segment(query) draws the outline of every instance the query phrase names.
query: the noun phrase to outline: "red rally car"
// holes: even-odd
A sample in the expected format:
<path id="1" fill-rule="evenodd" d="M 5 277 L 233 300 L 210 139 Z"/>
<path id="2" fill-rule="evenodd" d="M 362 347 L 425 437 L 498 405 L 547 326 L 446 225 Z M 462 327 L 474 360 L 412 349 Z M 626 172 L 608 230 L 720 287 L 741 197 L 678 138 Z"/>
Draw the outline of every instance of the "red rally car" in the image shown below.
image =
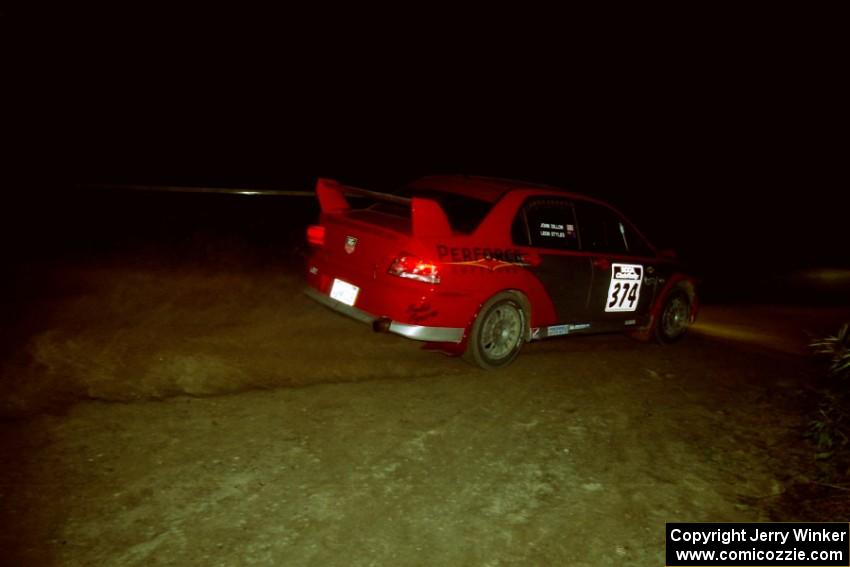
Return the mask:
<path id="1" fill-rule="evenodd" d="M 379 193 L 345 186 L 333 180 L 319 179 L 316 190 L 321 208 L 319 224 L 308 227 L 307 236 L 312 251 L 308 261 L 307 294 L 321 303 L 351 317 L 372 324 L 374 330 L 390 332 L 428 343 L 431 347 L 457 354 L 486 369 L 509 365 L 526 341 L 571 334 L 625 331 L 637 337 L 671 343 L 682 337 L 694 320 L 698 306 L 694 278 L 682 273 L 671 253 L 659 253 L 620 212 L 595 199 L 555 188 L 516 181 L 467 176 L 430 176 L 415 181 L 396 194 Z"/>

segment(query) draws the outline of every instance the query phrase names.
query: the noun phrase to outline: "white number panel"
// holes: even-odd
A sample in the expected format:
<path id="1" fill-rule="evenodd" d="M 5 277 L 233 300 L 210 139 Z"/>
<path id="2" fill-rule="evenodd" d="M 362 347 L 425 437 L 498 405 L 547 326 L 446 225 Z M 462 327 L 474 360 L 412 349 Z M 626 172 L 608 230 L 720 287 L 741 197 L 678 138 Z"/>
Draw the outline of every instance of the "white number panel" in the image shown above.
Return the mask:
<path id="1" fill-rule="evenodd" d="M 607 312 L 624 312 L 635 311 L 638 304 L 644 269 L 642 265 L 613 263 L 611 267 L 611 276 L 605 310 Z"/>

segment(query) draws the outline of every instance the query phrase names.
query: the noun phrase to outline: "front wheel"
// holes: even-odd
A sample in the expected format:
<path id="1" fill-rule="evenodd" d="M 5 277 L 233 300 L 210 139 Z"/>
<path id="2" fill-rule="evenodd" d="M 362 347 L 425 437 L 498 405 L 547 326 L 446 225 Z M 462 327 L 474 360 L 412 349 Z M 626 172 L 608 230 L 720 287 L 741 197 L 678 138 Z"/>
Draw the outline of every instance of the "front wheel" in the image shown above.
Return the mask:
<path id="1" fill-rule="evenodd" d="M 499 293 L 486 302 L 482 307 L 472 327 L 467 348 L 464 357 L 467 361 L 486 369 L 500 368 L 508 365 L 516 358 L 524 342 L 527 324 L 527 318 L 523 307 L 514 295 L 509 293 Z"/>
<path id="2" fill-rule="evenodd" d="M 657 341 L 663 344 L 667 344 L 675 342 L 682 338 L 686 333 L 690 325 L 691 319 L 691 310 L 689 296 L 683 291 L 674 291 L 669 294 L 665 301 L 655 328 L 655 337 Z"/>

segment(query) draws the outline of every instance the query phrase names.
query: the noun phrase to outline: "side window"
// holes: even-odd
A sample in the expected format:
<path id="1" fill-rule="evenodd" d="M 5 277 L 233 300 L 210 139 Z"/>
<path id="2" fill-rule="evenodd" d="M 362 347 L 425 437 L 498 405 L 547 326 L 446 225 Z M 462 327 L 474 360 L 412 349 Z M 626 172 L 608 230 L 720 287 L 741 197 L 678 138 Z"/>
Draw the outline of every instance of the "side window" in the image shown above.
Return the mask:
<path id="1" fill-rule="evenodd" d="M 540 198 L 532 198 L 527 201 L 520 210 L 512 228 L 512 235 L 515 243 L 537 247 L 571 250 L 578 250 L 578 237 L 575 220 L 575 214 L 571 203 L 562 199 Z"/>
<path id="2" fill-rule="evenodd" d="M 623 223 L 624 227 L 624 235 L 629 253 L 630 255 L 649 257 L 656 255 L 643 238 L 636 233 L 628 224 Z"/>
<path id="3" fill-rule="evenodd" d="M 652 254 L 645 242 L 613 211 L 605 207 L 587 202 L 577 202 L 575 206 L 578 219 L 582 242 L 582 249 L 588 251 L 618 254 L 648 256 Z"/>

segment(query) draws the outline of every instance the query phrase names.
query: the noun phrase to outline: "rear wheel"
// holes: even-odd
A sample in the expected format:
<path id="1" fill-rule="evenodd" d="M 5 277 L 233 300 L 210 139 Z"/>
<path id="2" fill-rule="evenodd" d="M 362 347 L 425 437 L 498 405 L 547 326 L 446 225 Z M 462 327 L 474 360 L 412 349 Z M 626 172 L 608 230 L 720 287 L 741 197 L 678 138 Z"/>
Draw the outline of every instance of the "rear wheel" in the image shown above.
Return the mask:
<path id="1" fill-rule="evenodd" d="M 686 333 L 690 325 L 691 315 L 690 301 L 688 295 L 683 291 L 674 291 L 669 294 L 665 301 L 655 328 L 655 336 L 657 341 L 663 344 L 667 344 L 675 342 L 682 338 Z"/>
<path id="2" fill-rule="evenodd" d="M 478 316 L 473 324 L 464 358 L 468 361 L 485 369 L 493 369 L 507 366 L 516 358 L 523 344 L 527 327 L 527 317 L 522 305 L 515 295 L 506 292 L 495 295 L 482 306 Z"/>

